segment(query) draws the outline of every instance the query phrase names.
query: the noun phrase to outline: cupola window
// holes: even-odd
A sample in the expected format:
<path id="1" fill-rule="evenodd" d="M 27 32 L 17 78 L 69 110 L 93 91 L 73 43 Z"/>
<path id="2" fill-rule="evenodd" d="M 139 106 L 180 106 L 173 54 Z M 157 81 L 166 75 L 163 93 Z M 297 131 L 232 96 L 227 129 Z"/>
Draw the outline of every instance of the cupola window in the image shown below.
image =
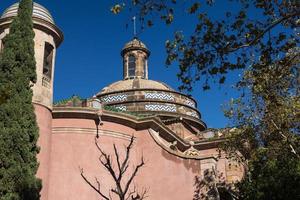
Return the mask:
<path id="1" fill-rule="evenodd" d="M 143 71 L 143 78 L 146 79 L 147 77 L 147 73 L 146 75 L 147 69 L 147 63 L 145 62 L 147 62 L 145 58 L 142 59 Z"/>
<path id="2" fill-rule="evenodd" d="M 53 52 L 54 48 L 51 44 L 46 42 L 45 44 L 44 53 L 43 71 L 43 75 L 50 79 L 51 79 L 52 72 L 53 56 Z"/>
<path id="3" fill-rule="evenodd" d="M 128 59 L 128 75 L 129 77 L 133 77 L 135 76 L 136 64 L 136 60 L 135 56 L 131 55 L 130 55 Z"/>

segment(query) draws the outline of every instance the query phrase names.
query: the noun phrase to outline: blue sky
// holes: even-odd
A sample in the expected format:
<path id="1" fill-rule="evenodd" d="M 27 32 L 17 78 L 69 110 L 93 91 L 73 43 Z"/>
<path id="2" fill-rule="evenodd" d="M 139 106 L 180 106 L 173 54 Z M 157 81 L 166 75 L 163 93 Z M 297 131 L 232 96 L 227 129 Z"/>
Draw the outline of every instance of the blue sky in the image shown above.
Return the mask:
<path id="1" fill-rule="evenodd" d="M 83 97 L 88 97 L 92 96 L 109 84 L 118 80 L 122 79 L 122 59 L 120 55 L 120 51 L 125 43 L 129 41 L 133 37 L 132 24 L 126 29 L 126 23 L 131 23 L 131 15 L 126 12 L 118 16 L 111 14 L 110 9 L 114 1 L 100 0 L 90 0 L 86 1 L 80 0 L 73 1 L 43 0 L 38 0 L 37 2 L 46 7 L 51 13 L 57 25 L 63 32 L 65 37 L 64 41 L 57 51 L 57 55 L 55 68 L 54 99 L 55 101 L 75 95 Z M 156 24 L 153 28 L 145 30 L 139 37 L 148 47 L 151 51 L 151 55 L 149 61 L 149 79 L 163 81 L 175 89 L 179 86 L 176 74 L 179 69 L 175 66 L 166 68 L 164 63 L 166 55 L 164 45 L 167 39 L 172 37 L 172 33 L 176 30 L 184 29 L 191 30 L 192 21 L 188 21 L 183 12 L 182 18 L 177 20 L 173 27 L 167 27 L 162 24 Z M 217 128 L 226 126 L 229 122 L 223 115 L 222 109 L 221 105 L 229 101 L 230 98 L 236 95 L 231 88 L 231 84 L 229 83 L 221 87 L 217 86 L 208 91 L 202 91 L 200 84 L 196 85 L 191 95 L 198 101 L 198 108 L 201 112 L 203 121 L 210 127 Z M 2 11 L 17 0 L 1 0 L 0 9 L 1 13 Z M 215 13 L 220 13 L 217 6 Z M 230 77 L 234 80 L 238 77 Z"/>

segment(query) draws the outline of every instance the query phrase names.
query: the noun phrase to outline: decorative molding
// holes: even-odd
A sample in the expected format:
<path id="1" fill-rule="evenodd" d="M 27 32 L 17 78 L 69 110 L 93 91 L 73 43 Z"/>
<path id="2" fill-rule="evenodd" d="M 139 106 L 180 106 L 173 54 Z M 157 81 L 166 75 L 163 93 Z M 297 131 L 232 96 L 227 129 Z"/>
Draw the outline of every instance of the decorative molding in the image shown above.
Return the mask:
<path id="1" fill-rule="evenodd" d="M 218 160 L 218 155 L 204 155 L 200 153 L 200 150 L 195 149 L 192 145 L 190 148 L 183 152 L 178 149 L 176 145 L 177 145 L 177 142 L 175 141 L 172 143 L 169 142 L 160 137 L 159 132 L 156 131 L 150 128 L 148 131 L 150 135 L 159 146 L 169 153 L 175 156 L 187 159 L 201 160 L 205 160 L 209 159 Z"/>
<path id="2" fill-rule="evenodd" d="M 193 100 L 187 99 L 186 99 L 184 103 L 185 104 L 191 107 L 196 108 L 196 106 L 195 102 L 191 101 Z"/>
<path id="3" fill-rule="evenodd" d="M 189 156 L 196 157 L 200 157 L 201 155 L 200 156 L 200 151 L 196 149 L 192 146 L 190 147 L 192 148 L 190 148 L 184 152 L 183 153 L 184 155 Z"/>
<path id="4" fill-rule="evenodd" d="M 50 78 L 49 78 L 45 76 L 43 76 L 42 79 L 42 86 L 47 87 L 45 88 L 51 89 L 51 82 Z"/>
<path id="5" fill-rule="evenodd" d="M 112 95 L 104 96 L 101 98 L 101 102 L 105 103 L 118 102 L 122 102 L 127 100 L 127 95 L 125 94 L 115 94 L 117 95 Z"/>
<path id="6" fill-rule="evenodd" d="M 145 105 L 145 110 L 150 111 L 158 111 L 173 112 L 177 112 L 177 109 L 175 105 L 171 104 L 159 104 L 155 103 L 157 104 L 151 104 Z"/>
<path id="7" fill-rule="evenodd" d="M 156 99 L 160 100 L 175 101 L 175 97 L 173 95 L 163 92 L 146 92 L 145 94 L 145 98 L 148 99 Z"/>
<path id="8" fill-rule="evenodd" d="M 52 134 L 89 134 L 96 135 L 97 133 L 97 129 L 95 128 L 85 128 L 67 127 L 56 127 L 52 128 Z M 107 136 L 122 139 L 129 140 L 131 139 L 131 135 L 126 134 L 119 132 L 107 130 L 98 130 L 99 137 L 100 136 Z"/>

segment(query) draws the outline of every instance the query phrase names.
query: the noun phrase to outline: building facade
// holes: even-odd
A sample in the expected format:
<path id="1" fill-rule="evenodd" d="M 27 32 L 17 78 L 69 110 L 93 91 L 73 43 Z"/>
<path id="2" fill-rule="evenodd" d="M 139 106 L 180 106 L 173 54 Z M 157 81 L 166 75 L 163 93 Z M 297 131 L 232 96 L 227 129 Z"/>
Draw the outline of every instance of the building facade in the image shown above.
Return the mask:
<path id="1" fill-rule="evenodd" d="M 96 176 L 102 184 L 101 190 L 107 194 L 114 185 L 112 179 L 99 162 L 99 152 L 95 145 L 95 139 L 106 153 L 113 154 L 113 143 L 117 146 L 121 156 L 125 145 L 129 143 L 131 137 L 135 136 L 134 145 L 130 159 L 130 164 L 135 167 L 143 156 L 146 164 L 140 170 L 133 183 L 138 189 L 146 188 L 148 199 L 173 200 L 192 200 L 195 190 L 195 177 L 203 179 L 208 172 L 214 172 L 215 179 L 230 183 L 238 180 L 242 177 L 244 172 L 243 167 L 232 161 L 227 159 L 223 153 L 218 150 L 218 145 L 224 138 L 222 132 L 207 130 L 206 124 L 201 120 L 201 115 L 197 108 L 197 102 L 191 97 L 176 91 L 164 83 L 148 79 L 148 69 L 149 49 L 138 38 L 134 38 L 125 45 L 121 51 L 123 62 L 123 79 L 103 88 L 98 94 L 87 99 L 81 99 L 75 96 L 53 104 L 53 86 L 55 59 L 56 52 L 63 39 L 63 34 L 55 24 L 50 12 L 41 5 L 34 3 L 33 16 L 35 39 L 35 49 L 37 81 L 33 88 L 34 95 L 33 102 L 40 131 L 39 145 L 41 150 L 38 156 L 40 164 L 37 176 L 43 180 L 43 188 L 41 194 L 42 200 L 87 200 L 100 199 L 98 195 L 83 179 L 80 174 L 81 168 L 92 183 Z M 9 26 L 18 9 L 18 4 L 14 4 L 5 10 L 0 19 L 0 50 L 5 45 L 1 41 L 9 32 Z"/>

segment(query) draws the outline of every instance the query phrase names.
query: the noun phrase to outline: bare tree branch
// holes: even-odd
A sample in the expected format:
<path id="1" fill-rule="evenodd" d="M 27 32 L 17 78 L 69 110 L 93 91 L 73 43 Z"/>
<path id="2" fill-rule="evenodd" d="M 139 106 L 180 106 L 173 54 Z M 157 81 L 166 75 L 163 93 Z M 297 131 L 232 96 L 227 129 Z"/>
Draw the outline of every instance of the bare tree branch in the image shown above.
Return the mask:
<path id="1" fill-rule="evenodd" d="M 112 198 L 109 198 L 101 192 L 100 187 L 100 183 L 96 178 L 97 186 L 98 188 L 95 187 L 84 175 L 83 169 L 81 168 L 80 170 L 81 176 L 89 186 L 97 192 L 100 196 L 106 200 L 110 200 Z"/>
<path id="2" fill-rule="evenodd" d="M 130 154 L 134 139 L 134 136 L 132 136 L 129 144 L 126 149 L 126 156 L 124 161 L 123 161 L 121 169 L 123 173 L 125 172 L 128 167 L 128 166 L 126 168 L 127 163 L 128 164 L 128 159 L 129 161 Z"/>
<path id="3" fill-rule="evenodd" d="M 147 190 L 143 189 L 141 193 L 137 191 L 135 184 L 132 191 L 129 190 L 131 186 L 133 181 L 141 167 L 145 164 L 143 156 L 142 156 L 140 164 L 135 167 L 133 173 L 129 177 L 128 181 L 124 181 L 124 176 L 129 166 L 129 162 L 131 150 L 133 148 L 134 136 L 132 136 L 130 142 L 126 147 L 125 156 L 123 162 L 121 162 L 120 155 L 116 145 L 114 143 L 113 145 L 115 161 L 117 164 L 117 170 L 114 169 L 112 156 L 108 154 L 103 151 L 98 143 L 97 138 L 95 138 L 95 144 L 100 153 L 99 161 L 103 167 L 107 170 L 113 179 L 115 183 L 116 188 L 111 188 L 108 193 L 110 197 L 108 197 L 101 192 L 101 185 L 97 178 L 96 180 L 97 186 L 93 185 L 83 174 L 83 169 L 81 169 L 81 175 L 88 185 L 94 189 L 98 194 L 106 200 L 112 199 L 111 193 L 118 196 L 120 200 L 142 200 L 146 198 Z M 123 188 L 124 185 L 124 190 Z"/>
<path id="4" fill-rule="evenodd" d="M 144 164 L 144 159 L 142 156 L 141 161 L 142 162 L 138 165 L 136 167 L 130 178 L 127 183 L 125 187 L 124 193 L 125 192 L 126 194 L 128 190 L 131 184 L 131 183 L 139 170 L 145 163 Z"/>
<path id="5" fill-rule="evenodd" d="M 119 172 L 119 177 L 121 177 L 122 172 L 120 162 L 119 154 L 115 144 L 113 144 L 115 156 L 116 156 L 116 159 Z"/>

